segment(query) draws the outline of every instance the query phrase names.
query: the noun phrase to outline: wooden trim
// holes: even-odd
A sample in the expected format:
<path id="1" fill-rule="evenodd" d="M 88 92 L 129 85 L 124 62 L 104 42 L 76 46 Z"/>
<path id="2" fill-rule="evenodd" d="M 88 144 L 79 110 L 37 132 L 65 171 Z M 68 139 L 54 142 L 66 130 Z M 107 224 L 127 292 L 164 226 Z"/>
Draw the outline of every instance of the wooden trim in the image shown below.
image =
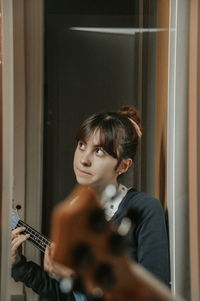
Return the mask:
<path id="1" fill-rule="evenodd" d="M 13 64 L 14 72 L 14 120 L 14 155 L 13 153 L 14 159 L 14 176 L 13 199 L 13 206 L 16 207 L 16 205 L 21 205 L 20 218 L 24 220 L 25 204 L 25 134 L 26 130 L 25 119 L 26 110 L 25 85 L 26 85 L 25 78 L 25 60 L 24 37 L 24 0 L 13 0 L 13 52 L 14 60 Z M 24 292 L 22 283 L 17 283 L 11 278 L 10 289 L 10 293 L 18 296 L 23 295 Z"/>
<path id="2" fill-rule="evenodd" d="M 13 0 L 13 37 L 14 69 L 14 193 L 13 198 L 14 202 L 14 206 L 18 204 L 22 206 L 20 217 L 24 219 L 25 188 L 25 127 L 26 129 L 25 120 L 26 107 L 25 100 L 26 102 L 25 95 L 25 60 L 24 37 L 24 0 Z"/>
<path id="3" fill-rule="evenodd" d="M 161 31 L 157 33 L 157 48 L 156 71 L 156 157 L 156 176 L 155 182 L 156 184 L 155 191 L 156 197 L 160 200 L 162 204 L 165 209 L 167 208 L 167 139 L 168 117 L 168 64 L 169 42 L 169 19 L 170 5 L 169 0 L 161 0 L 157 2 L 158 8 L 158 21 L 157 27 L 166 29 L 165 31 Z"/>
<path id="4" fill-rule="evenodd" d="M 27 223 L 31 223 L 33 227 L 36 226 L 40 231 L 41 223 L 42 193 L 42 168 L 43 146 L 43 1 L 39 0 L 31 0 L 29 1 L 24 1 L 25 7 L 25 30 L 26 70 L 26 219 Z"/>
<path id="5" fill-rule="evenodd" d="M 3 109 L 3 141 L 2 139 L 3 147 L 3 165 L 2 180 L 3 184 L 2 195 L 2 217 L 1 238 L 2 242 L 1 251 L 1 277 L 0 300 L 3 301 L 10 301 L 10 271 L 11 267 L 10 256 L 8 256 L 11 244 L 10 225 L 7 221 L 11 221 L 11 213 L 13 193 L 13 107 L 14 97 L 13 92 L 14 88 L 13 81 L 13 31 L 12 4 L 12 0 L 2 0 L 2 56 L 3 66 L 2 71 Z"/>
<path id="6" fill-rule="evenodd" d="M 25 26 L 25 48 L 26 82 L 26 209 L 25 218 L 26 222 L 39 231 L 41 231 L 42 215 L 42 172 L 43 166 L 42 162 L 43 154 L 43 0 L 30 0 L 28 1 L 24 0 Z M 25 253 L 27 257 L 32 259 L 35 262 L 40 263 L 40 252 L 31 246 L 27 244 L 25 249 Z M 31 290 L 26 288 L 26 294 L 27 300 L 37 300 L 38 298 Z"/>
<path id="7" fill-rule="evenodd" d="M 2 19 L 1 1 L 0 3 L 0 42 L 0 230 L 1 228 L 2 222 L 2 162 L 3 164 L 2 159 L 3 154 L 2 151 L 2 129 L 3 121 L 2 104 L 3 100 L 2 99 L 2 78 L 2 22 L 1 17 Z M 2 247 L 1 240 L 1 230 L 0 231 L 0 262 L 1 260 L 1 245 Z M 1 272 L 0 274 L 0 284 L 1 282 Z"/>
<path id="8" fill-rule="evenodd" d="M 190 282 L 189 259 L 189 237 L 188 182 L 188 137 L 187 133 L 188 125 L 188 113 L 187 109 L 188 103 L 188 50 L 189 28 L 189 3 L 187 0 L 181 1 L 170 1 L 170 42 L 169 65 L 169 101 L 168 108 L 169 112 L 168 117 L 168 164 L 167 168 L 168 178 L 167 188 L 168 192 L 168 204 L 170 251 L 172 293 L 176 295 L 179 294 L 190 301 Z"/>
<path id="9" fill-rule="evenodd" d="M 41 223 L 42 193 L 42 189 L 43 121 L 43 0 L 2 0 L 3 24 L 2 23 L 3 43 L 3 148 L 3 169 L 2 218 L 1 237 L 2 241 L 1 252 L 1 285 L 0 296 L 2 301 L 9 301 L 12 294 L 10 272 L 10 256 L 8 256 L 10 248 L 10 228 L 8 220 L 11 220 L 11 211 L 13 196 L 21 201 L 21 205 L 26 206 L 26 218 L 27 222 L 40 231 Z M 33 248 L 26 247 L 26 255 L 33 260 L 39 262 L 40 260 L 40 254 L 35 252 Z M 28 300 L 35 300 L 39 298 L 29 290 L 26 294 Z M 19 296 L 23 289 L 18 289 L 14 292 Z M 17 176 L 14 186 L 13 179 L 14 172 Z"/>
<path id="10" fill-rule="evenodd" d="M 200 300 L 200 229 L 200 207 L 199 203 L 200 195 L 199 184 L 200 169 L 200 139 L 199 135 L 200 129 L 200 89 L 199 85 L 200 79 L 200 4 L 199 0 L 190 1 L 190 27 L 189 50 L 189 94 L 188 92 L 189 100 L 188 116 L 189 122 L 189 189 L 190 233 L 190 262 L 191 284 L 191 300 L 196 301 Z"/>

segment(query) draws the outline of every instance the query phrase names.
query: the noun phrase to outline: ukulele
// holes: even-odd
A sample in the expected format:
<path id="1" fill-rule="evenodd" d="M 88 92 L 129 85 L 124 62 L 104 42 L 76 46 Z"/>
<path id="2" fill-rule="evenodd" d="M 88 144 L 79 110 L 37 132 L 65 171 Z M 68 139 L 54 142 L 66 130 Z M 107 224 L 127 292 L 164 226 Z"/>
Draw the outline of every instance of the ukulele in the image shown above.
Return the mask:
<path id="1" fill-rule="evenodd" d="M 47 237 L 42 234 L 41 234 L 30 226 L 21 220 L 20 219 L 18 215 L 17 210 L 12 210 L 12 230 L 13 230 L 18 227 L 20 227 L 22 226 L 26 228 L 24 232 L 21 234 L 30 234 L 30 236 L 28 239 L 34 246 L 42 252 L 45 253 L 45 250 L 47 246 L 50 246 L 51 242 Z"/>
<path id="2" fill-rule="evenodd" d="M 51 255 L 53 261 L 62 265 L 70 268 L 76 272 L 84 286 L 87 296 L 90 295 L 98 299 L 97 296 L 101 295 L 101 300 L 110 301 L 162 301 L 183 300 L 180 298 L 173 298 L 168 288 L 143 268 L 136 263 L 130 260 L 127 254 L 125 240 L 123 236 L 119 235 L 114 225 L 106 220 L 104 214 L 100 201 L 100 197 L 95 190 L 89 187 L 78 186 L 67 199 L 55 207 L 52 216 L 51 239 L 55 242 L 55 246 Z"/>

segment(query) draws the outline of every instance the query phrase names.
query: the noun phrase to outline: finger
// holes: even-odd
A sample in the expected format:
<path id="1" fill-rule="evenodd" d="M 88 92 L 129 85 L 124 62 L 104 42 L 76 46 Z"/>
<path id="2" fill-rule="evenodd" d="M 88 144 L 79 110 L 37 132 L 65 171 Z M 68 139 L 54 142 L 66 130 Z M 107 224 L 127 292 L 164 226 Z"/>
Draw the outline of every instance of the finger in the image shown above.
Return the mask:
<path id="1" fill-rule="evenodd" d="M 47 248 L 47 254 L 50 256 L 52 256 L 52 253 L 55 248 L 55 243 L 53 242 L 51 242 L 51 244 L 47 246 L 46 250 Z"/>
<path id="2" fill-rule="evenodd" d="M 21 239 L 22 237 L 28 237 L 29 239 L 30 235 L 31 234 L 24 234 L 18 233 L 20 234 L 12 234 L 12 238 L 11 239 L 12 241 L 16 239 Z M 27 235 L 28 235 L 29 236 L 27 236 Z"/>
<path id="3" fill-rule="evenodd" d="M 47 246 L 45 250 L 44 261 L 45 262 L 49 262 L 50 260 L 51 251 L 49 246 Z"/>
<path id="4" fill-rule="evenodd" d="M 51 265 L 52 267 L 51 273 L 52 272 L 60 277 L 69 277 L 75 274 L 74 270 L 73 270 L 70 268 L 64 265 L 57 262 L 52 261 Z"/>
<path id="5" fill-rule="evenodd" d="M 52 272 L 48 272 L 48 275 L 52 278 L 58 280 L 61 278 L 56 274 Z"/>
<path id="6" fill-rule="evenodd" d="M 51 264 L 50 253 L 50 249 L 48 245 L 45 250 L 44 261 L 44 269 L 47 271 L 49 271 Z"/>
<path id="7" fill-rule="evenodd" d="M 44 270 L 48 272 L 49 273 L 53 273 L 53 268 L 51 260 L 45 260 L 44 263 Z"/>
<path id="8" fill-rule="evenodd" d="M 11 244 L 12 246 L 16 244 L 21 244 L 27 240 L 30 236 L 30 234 L 25 234 L 27 235 L 19 235 L 12 240 Z"/>
<path id="9" fill-rule="evenodd" d="M 17 229 L 12 230 L 12 233 L 15 234 L 19 234 L 19 233 L 24 231 L 26 228 L 24 226 L 20 226 L 20 227 L 15 228 Z"/>
<path id="10" fill-rule="evenodd" d="M 12 234 L 11 240 L 13 241 L 15 239 L 19 239 L 21 235 L 22 236 L 24 234 Z"/>
<path id="11" fill-rule="evenodd" d="M 50 246 L 47 245 L 45 250 L 45 254 L 48 258 L 50 255 Z"/>
<path id="12" fill-rule="evenodd" d="M 17 235 L 25 231 L 26 228 L 24 227 L 19 227 L 15 229 L 12 231 L 12 237 Z"/>
<path id="13" fill-rule="evenodd" d="M 18 243 L 23 242 L 22 237 L 19 237 L 19 235 L 15 237 L 11 242 L 11 247 L 13 247 L 16 243 L 20 242 Z"/>
<path id="14" fill-rule="evenodd" d="M 55 249 L 55 243 L 54 242 L 50 242 L 52 243 L 48 246 L 49 250 L 49 256 L 52 257 L 53 252 Z"/>
<path id="15" fill-rule="evenodd" d="M 27 235 L 19 235 L 19 236 L 14 238 L 11 243 L 12 249 L 15 250 L 19 248 L 19 246 L 23 244 L 30 236 L 30 234 L 25 234 Z"/>
<path id="16" fill-rule="evenodd" d="M 60 277 L 59 272 L 58 274 L 55 270 L 54 263 L 53 265 L 51 261 L 48 266 L 48 269 L 45 271 L 47 271 L 49 276 L 52 278 L 57 279 L 57 280 L 61 278 Z"/>
<path id="17" fill-rule="evenodd" d="M 47 273 L 54 274 L 54 271 L 52 263 L 52 253 L 55 248 L 55 243 L 53 242 L 51 242 L 51 244 L 47 246 L 45 250 L 44 263 L 44 269 L 47 271 L 49 272 Z"/>
<path id="18" fill-rule="evenodd" d="M 46 255 L 45 253 L 44 260 L 44 265 L 43 263 L 44 267 L 44 270 L 48 271 L 49 265 L 49 260 L 47 256 Z"/>
<path id="19" fill-rule="evenodd" d="M 54 243 L 56 242 L 51 242 L 50 247 L 49 245 L 50 249 L 54 249 L 56 244 Z"/>

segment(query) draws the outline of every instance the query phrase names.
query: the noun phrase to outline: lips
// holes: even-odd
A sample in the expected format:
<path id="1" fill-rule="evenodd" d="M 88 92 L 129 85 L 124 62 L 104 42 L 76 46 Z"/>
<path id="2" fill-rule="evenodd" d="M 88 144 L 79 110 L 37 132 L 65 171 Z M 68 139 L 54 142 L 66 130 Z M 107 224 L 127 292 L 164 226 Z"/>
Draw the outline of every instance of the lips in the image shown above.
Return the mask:
<path id="1" fill-rule="evenodd" d="M 83 175 L 89 176 L 93 175 L 92 174 L 88 172 L 78 168 L 76 168 L 79 173 Z"/>

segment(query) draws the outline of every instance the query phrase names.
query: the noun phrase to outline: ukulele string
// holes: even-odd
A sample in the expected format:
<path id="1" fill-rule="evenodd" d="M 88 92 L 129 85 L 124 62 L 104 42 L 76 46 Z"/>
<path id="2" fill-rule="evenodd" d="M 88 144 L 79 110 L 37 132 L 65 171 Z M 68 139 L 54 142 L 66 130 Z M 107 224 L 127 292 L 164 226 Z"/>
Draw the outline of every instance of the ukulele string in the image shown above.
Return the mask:
<path id="1" fill-rule="evenodd" d="M 32 229 L 22 222 L 23 223 L 19 223 L 20 226 L 25 226 L 26 228 L 26 230 L 24 231 L 26 234 L 30 234 L 30 239 L 29 237 L 30 242 L 32 242 L 38 249 L 44 253 L 47 245 L 48 245 L 48 242 L 44 240 L 42 239 L 44 238 L 40 238 L 40 235 L 36 234 L 34 234 L 34 231 Z"/>
<path id="2" fill-rule="evenodd" d="M 27 224 L 20 220 L 18 223 L 19 226 L 22 226 L 26 228 L 24 232 L 28 234 L 30 234 L 30 238 L 29 238 L 31 242 L 35 244 L 36 247 L 38 247 L 38 249 L 44 253 L 47 246 L 50 246 L 51 242 L 44 236 L 40 234 L 40 233 L 36 231 L 32 228 L 27 225 Z"/>

